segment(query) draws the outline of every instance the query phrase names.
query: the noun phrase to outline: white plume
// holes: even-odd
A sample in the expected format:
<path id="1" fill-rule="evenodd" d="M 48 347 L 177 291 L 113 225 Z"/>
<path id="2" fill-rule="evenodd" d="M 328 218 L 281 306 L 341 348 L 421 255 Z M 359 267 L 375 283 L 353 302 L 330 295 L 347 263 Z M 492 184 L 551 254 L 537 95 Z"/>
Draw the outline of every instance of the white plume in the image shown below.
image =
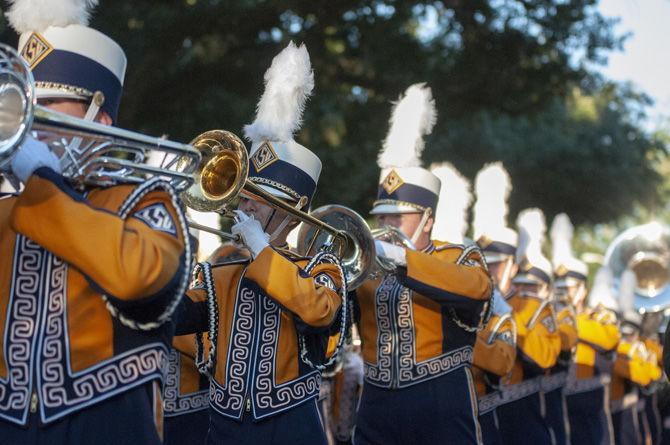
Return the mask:
<path id="1" fill-rule="evenodd" d="M 12 28 L 19 34 L 36 31 L 41 32 L 51 26 L 64 27 L 70 25 L 77 24 L 86 26 L 89 22 L 91 10 L 98 5 L 98 0 L 8 0 L 11 5 L 6 15 Z"/>
<path id="2" fill-rule="evenodd" d="M 552 223 L 550 234 L 552 242 L 552 261 L 555 267 L 564 264 L 572 258 L 573 256 L 571 244 L 574 232 L 574 228 L 567 214 L 561 213 L 556 216 Z"/>
<path id="3" fill-rule="evenodd" d="M 439 178 L 441 182 L 441 186 L 438 203 L 435 215 L 435 221 L 432 232 L 435 239 L 452 242 L 450 243 L 462 244 L 467 230 L 467 211 L 471 203 L 472 199 L 470 182 L 450 163 L 444 163 L 440 164 L 433 164 L 430 171 Z"/>
<path id="4" fill-rule="evenodd" d="M 421 157 L 425 145 L 423 137 L 430 134 L 436 122 L 436 109 L 431 89 L 424 83 L 418 83 L 410 86 L 394 107 L 390 121 L 390 128 L 378 158 L 378 164 L 380 168 L 403 167 L 421 167 Z"/>
<path id="5" fill-rule="evenodd" d="M 484 234 L 492 234 L 498 232 L 507 225 L 508 203 L 508 199 L 512 189 L 510 176 L 503 166 L 501 162 L 488 164 L 478 172 L 475 180 L 476 200 L 474 207 L 474 217 L 473 221 L 474 231 L 474 238 L 477 239 Z"/>
<path id="6" fill-rule="evenodd" d="M 611 269 L 608 267 L 604 266 L 597 271 L 591 291 L 588 298 L 589 307 L 596 308 L 599 304 L 611 310 L 618 311 L 619 307 L 618 303 L 612 294 L 613 276 Z"/>
<path id="7" fill-rule="evenodd" d="M 523 210 L 518 216 L 517 221 L 517 226 L 519 230 L 519 241 L 517 249 L 517 255 L 516 260 L 519 264 L 524 258 L 528 258 L 533 265 L 540 266 L 533 260 L 537 261 L 544 258 L 542 254 L 542 245 L 546 230 L 546 225 L 544 215 L 540 209 L 533 208 Z"/>
<path id="8" fill-rule="evenodd" d="M 287 142 L 293 139 L 293 135 L 301 126 L 303 113 L 306 101 L 314 89 L 314 75 L 311 67 L 309 55 L 304 44 L 298 47 L 291 41 L 288 46 L 274 58 L 270 67 L 265 74 L 265 90 L 257 106 L 256 120 L 251 124 L 244 127 L 244 131 L 246 138 L 254 142 L 267 140 Z"/>

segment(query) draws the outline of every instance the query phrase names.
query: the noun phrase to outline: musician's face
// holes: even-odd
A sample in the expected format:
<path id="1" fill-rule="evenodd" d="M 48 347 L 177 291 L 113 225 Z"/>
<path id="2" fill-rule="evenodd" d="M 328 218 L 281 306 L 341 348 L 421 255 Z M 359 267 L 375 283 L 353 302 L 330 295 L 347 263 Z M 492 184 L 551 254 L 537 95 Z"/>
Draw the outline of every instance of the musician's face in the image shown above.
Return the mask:
<path id="1" fill-rule="evenodd" d="M 82 119 L 85 117 L 88 107 L 88 103 L 82 101 L 67 99 L 41 99 L 39 104 L 54 111 L 60 112 L 78 118 Z M 99 111 L 95 121 L 106 125 L 112 125 L 112 119 L 105 111 Z"/>
<path id="2" fill-rule="evenodd" d="M 502 261 L 493 262 L 488 264 L 490 274 L 493 279 L 495 284 L 503 295 L 509 291 L 512 279 L 518 270 L 518 266 L 514 262 L 513 256 L 510 256 Z"/>
<path id="3" fill-rule="evenodd" d="M 249 198 L 244 196 L 240 198 L 238 209 L 253 217 L 260 222 L 266 233 L 272 234 L 284 219 L 287 213 L 281 210 L 277 210 L 273 212 L 274 209 L 263 201 Z M 295 225 L 291 225 L 293 228 Z"/>
<path id="4" fill-rule="evenodd" d="M 408 237 L 412 237 L 419 226 L 423 215 L 422 213 L 403 213 L 401 214 L 383 214 L 377 215 L 377 222 L 380 227 L 387 226 L 391 226 L 399 229 Z M 429 218 L 428 223 L 423 227 L 423 232 L 429 235 L 432 228 L 432 218 Z"/>

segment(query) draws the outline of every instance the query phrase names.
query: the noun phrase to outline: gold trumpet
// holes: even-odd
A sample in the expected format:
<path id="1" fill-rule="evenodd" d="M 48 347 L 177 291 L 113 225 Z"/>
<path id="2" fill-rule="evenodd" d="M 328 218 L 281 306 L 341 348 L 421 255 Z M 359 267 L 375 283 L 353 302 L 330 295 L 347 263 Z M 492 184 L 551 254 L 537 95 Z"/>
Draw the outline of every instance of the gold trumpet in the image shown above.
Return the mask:
<path id="1" fill-rule="evenodd" d="M 364 220 L 354 212 L 341 206 L 335 206 L 339 210 L 344 209 L 340 217 L 328 217 L 318 212 L 316 217 L 299 209 L 305 205 L 307 198 L 304 197 L 294 206 L 272 195 L 248 179 L 249 162 L 245 144 L 234 134 L 224 130 L 212 130 L 199 135 L 190 144 L 201 154 L 201 162 L 196 170 L 193 185 L 181 194 L 182 201 L 191 209 L 203 212 L 216 212 L 228 217 L 235 216 L 230 206 L 242 192 L 261 199 L 273 208 L 281 210 L 291 215 L 312 229 L 312 235 L 309 242 L 301 248 L 303 254 L 328 249 L 341 259 L 346 276 L 349 288 L 353 289 L 367 277 L 371 262 L 368 258 L 375 258 L 374 243 Z M 189 226 L 221 237 L 228 240 L 238 241 L 238 236 L 190 221 Z"/>

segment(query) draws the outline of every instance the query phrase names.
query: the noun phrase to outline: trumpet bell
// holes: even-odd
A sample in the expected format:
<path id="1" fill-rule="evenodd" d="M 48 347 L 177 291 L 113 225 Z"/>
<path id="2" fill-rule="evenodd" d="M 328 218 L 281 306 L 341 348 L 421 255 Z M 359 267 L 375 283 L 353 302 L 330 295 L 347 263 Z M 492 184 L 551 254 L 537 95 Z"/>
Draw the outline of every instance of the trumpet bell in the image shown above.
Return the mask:
<path id="1" fill-rule="evenodd" d="M 374 241 L 367 224 L 361 216 L 349 208 L 338 205 L 326 205 L 313 210 L 310 215 L 339 230 L 347 240 L 339 256 L 343 267 L 349 289 L 354 289 L 364 282 L 370 274 L 376 255 Z M 302 224 L 298 234 L 297 249 L 301 255 L 312 256 L 321 248 L 333 242 L 333 236 L 316 228 L 312 225 Z"/>
<path id="2" fill-rule="evenodd" d="M 195 173 L 195 180 L 192 186 L 181 194 L 181 198 L 188 207 L 201 212 L 216 211 L 220 210 L 236 198 L 245 184 L 248 172 L 248 157 L 245 145 L 235 134 L 224 130 L 212 130 L 201 134 L 190 143 L 200 154 L 202 159 Z"/>

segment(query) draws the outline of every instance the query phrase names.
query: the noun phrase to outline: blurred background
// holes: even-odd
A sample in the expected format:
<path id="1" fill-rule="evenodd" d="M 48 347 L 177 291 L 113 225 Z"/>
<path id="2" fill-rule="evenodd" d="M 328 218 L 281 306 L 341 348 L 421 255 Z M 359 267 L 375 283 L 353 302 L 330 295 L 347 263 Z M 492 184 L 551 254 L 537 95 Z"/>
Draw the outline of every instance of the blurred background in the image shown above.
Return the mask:
<path id="1" fill-rule="evenodd" d="M 670 0 L 454 0 L 432 1 L 314 0 L 273 1 L 269 0 L 102 0 L 91 25 L 115 38 L 127 52 L 129 64 L 119 126 L 185 141 L 208 129 L 224 128 L 241 135 L 243 125 L 253 121 L 256 103 L 263 89 L 263 75 L 273 58 L 290 40 L 307 45 L 315 72 L 316 90 L 306 109 L 304 126 L 295 138 L 321 156 L 324 166 L 315 205 L 339 202 L 367 215 L 376 192 L 379 171 L 374 160 L 387 130 L 392 101 L 411 83 L 426 81 L 432 87 L 438 106 L 438 122 L 424 152 L 425 162 L 450 161 L 471 181 L 484 163 L 501 160 L 512 176 L 514 190 L 511 199 L 510 225 L 520 209 L 533 206 L 543 209 L 549 222 L 558 212 L 567 212 L 578 227 L 576 253 L 602 252 L 621 229 L 653 219 L 670 224 L 670 162 L 666 153 L 670 139 L 670 54 L 667 25 L 670 21 Z M 0 20 L 0 40 L 15 44 L 17 36 L 8 28 L 3 14 Z"/>

